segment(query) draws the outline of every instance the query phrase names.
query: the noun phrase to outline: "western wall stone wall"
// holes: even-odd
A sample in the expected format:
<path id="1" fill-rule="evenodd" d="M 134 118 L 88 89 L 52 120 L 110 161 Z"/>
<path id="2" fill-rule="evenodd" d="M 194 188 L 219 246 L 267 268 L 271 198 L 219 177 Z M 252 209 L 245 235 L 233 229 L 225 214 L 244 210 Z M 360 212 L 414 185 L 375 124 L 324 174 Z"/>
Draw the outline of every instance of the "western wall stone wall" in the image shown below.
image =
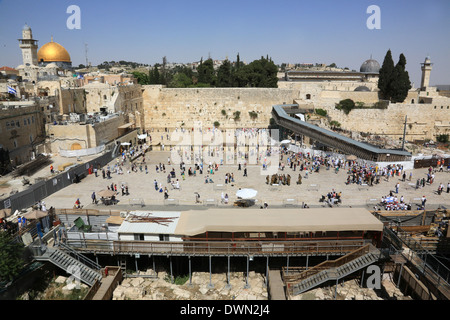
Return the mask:
<path id="1" fill-rule="evenodd" d="M 246 128 L 266 128 L 270 122 L 272 106 L 276 104 L 291 103 L 306 104 L 327 110 L 329 119 L 338 121 L 343 129 L 374 134 L 385 135 L 397 139 L 403 136 L 404 121 L 407 114 L 406 140 L 436 139 L 436 135 L 450 133 L 450 112 L 448 112 L 448 99 L 441 97 L 444 103 L 435 97 L 436 103 L 426 104 L 413 103 L 391 104 L 385 109 L 374 109 L 368 108 L 352 110 L 348 115 L 336 109 L 335 104 L 344 99 L 351 99 L 356 102 L 363 102 L 366 106 L 370 106 L 379 101 L 378 92 L 374 91 L 367 92 L 324 89 L 325 84 L 319 83 L 280 83 L 283 88 L 192 88 L 174 89 L 161 86 L 143 86 L 143 99 L 146 129 L 161 131 L 176 128 L 191 128 L 195 126 L 195 122 L 200 120 L 202 127 L 209 128 L 213 126 L 215 121 L 220 122 L 220 129 Z M 416 89 L 409 92 L 406 102 L 419 101 L 419 93 Z M 236 111 L 240 111 L 240 120 L 235 121 L 232 114 Z M 256 119 L 250 119 L 249 111 L 255 111 L 258 115 Z M 305 99 L 306 91 L 311 95 L 310 99 Z"/>
<path id="2" fill-rule="evenodd" d="M 405 116 L 407 116 L 406 139 L 410 141 L 417 140 L 430 139 L 435 140 L 437 134 L 446 133 L 450 133 L 450 114 L 447 109 L 434 108 L 434 105 L 426 104 L 391 104 L 385 109 L 354 109 L 347 115 L 342 111 L 338 110 L 333 106 L 329 105 L 325 107 L 331 120 L 337 121 L 341 124 L 341 128 L 353 131 L 364 132 L 374 134 L 387 135 L 395 139 L 402 137 L 404 128 Z"/>
<path id="3" fill-rule="evenodd" d="M 212 127 L 216 121 L 220 123 L 220 129 L 247 128 L 267 128 L 270 122 L 272 106 L 276 104 L 291 104 L 298 98 L 300 93 L 298 89 L 258 88 L 165 88 L 161 86 L 144 86 L 143 96 L 145 119 L 145 125 L 147 129 L 183 128 L 192 128 L 199 119 L 204 127 Z M 236 111 L 240 112 L 239 120 L 233 119 Z M 258 115 L 253 120 L 249 113 L 253 111 Z"/>
<path id="4" fill-rule="evenodd" d="M 355 102 L 362 102 L 365 104 L 373 104 L 379 101 L 378 92 L 370 92 L 348 91 L 330 91 L 326 90 L 321 92 L 319 97 L 316 101 L 316 107 L 322 103 L 335 105 L 335 104 L 342 100 L 349 99 L 353 100 Z"/>

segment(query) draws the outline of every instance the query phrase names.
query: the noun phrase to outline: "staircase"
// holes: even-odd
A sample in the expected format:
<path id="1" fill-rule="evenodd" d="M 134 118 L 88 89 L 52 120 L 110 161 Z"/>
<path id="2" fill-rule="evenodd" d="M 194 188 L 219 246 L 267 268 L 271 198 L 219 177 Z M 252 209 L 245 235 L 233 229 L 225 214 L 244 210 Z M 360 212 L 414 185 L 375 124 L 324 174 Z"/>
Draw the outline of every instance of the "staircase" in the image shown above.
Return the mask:
<path id="1" fill-rule="evenodd" d="M 64 251 L 54 247 L 41 247 L 37 250 L 38 254 L 34 254 L 37 261 L 48 261 L 69 273 L 75 278 L 90 286 L 94 284 L 96 280 L 101 280 L 102 276 L 100 271 L 101 267 L 97 264 L 89 259 L 78 253 L 69 247 L 61 244 L 60 248 L 66 250 Z M 74 258 L 71 254 L 75 254 Z"/>
<path id="2" fill-rule="evenodd" d="M 288 293 L 292 295 L 297 295 L 313 288 L 327 281 L 340 279 L 366 267 L 378 261 L 380 256 L 380 251 L 370 244 L 369 244 L 346 255 L 334 261 L 326 261 L 310 269 L 303 272 L 286 282 Z"/>

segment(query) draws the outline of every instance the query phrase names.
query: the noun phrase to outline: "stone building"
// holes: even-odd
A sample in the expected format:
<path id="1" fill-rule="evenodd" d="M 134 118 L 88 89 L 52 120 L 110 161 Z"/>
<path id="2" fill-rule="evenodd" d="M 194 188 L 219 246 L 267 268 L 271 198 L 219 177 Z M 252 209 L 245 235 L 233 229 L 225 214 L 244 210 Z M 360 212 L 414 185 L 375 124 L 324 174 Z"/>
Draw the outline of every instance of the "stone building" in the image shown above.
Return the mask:
<path id="1" fill-rule="evenodd" d="M 123 115 L 116 115 L 99 116 L 89 121 L 85 118 L 75 117 L 77 116 L 68 117 L 63 121 L 55 123 L 50 123 L 46 124 L 46 131 L 49 137 L 47 144 L 46 143 L 47 152 L 58 153 L 62 150 L 75 150 L 95 148 L 106 144 L 112 142 L 123 134 L 133 130 L 132 127 L 125 132 L 120 128 L 128 123 Z"/>
<path id="2" fill-rule="evenodd" d="M 359 83 L 364 82 L 377 83 L 379 75 L 380 66 L 378 62 L 371 58 L 365 61 L 361 66 L 359 72 L 355 71 L 345 70 L 289 70 L 285 72 L 285 81 L 304 82 L 354 82 Z"/>
<path id="3" fill-rule="evenodd" d="M 34 101 L 0 101 L 0 143 L 3 148 L 9 150 L 11 162 L 15 166 L 28 162 L 36 156 L 37 150 L 37 146 L 43 142 L 45 138 L 44 118 L 43 119 L 39 104 Z"/>

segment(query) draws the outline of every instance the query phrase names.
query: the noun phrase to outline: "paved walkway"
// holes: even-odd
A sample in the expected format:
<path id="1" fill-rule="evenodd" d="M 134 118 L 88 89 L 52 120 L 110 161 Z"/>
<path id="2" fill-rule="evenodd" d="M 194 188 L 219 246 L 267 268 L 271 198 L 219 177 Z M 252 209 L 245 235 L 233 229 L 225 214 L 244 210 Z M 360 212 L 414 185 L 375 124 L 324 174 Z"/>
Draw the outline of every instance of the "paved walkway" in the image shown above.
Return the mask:
<path id="1" fill-rule="evenodd" d="M 105 300 L 105 295 L 112 285 L 114 281 L 115 276 L 113 275 L 109 275 L 101 279 L 101 284 L 97 291 L 92 299 L 93 300 Z M 110 298 L 109 296 L 108 299 Z"/>
<path id="2" fill-rule="evenodd" d="M 270 270 L 269 273 L 269 278 L 270 284 L 269 282 L 270 290 L 270 299 L 273 300 L 286 300 L 286 296 L 284 290 L 284 285 L 279 270 Z"/>
<path id="3" fill-rule="evenodd" d="M 334 170 L 328 170 L 324 167 L 317 173 L 309 174 L 308 178 L 303 177 L 301 186 L 296 184 L 299 172 L 286 167 L 284 171 L 279 170 L 279 174 L 291 174 L 291 186 L 283 185 L 276 187 L 266 184 L 266 176 L 260 165 L 248 165 L 247 170 L 247 177 L 243 177 L 243 170 L 238 171 L 238 164 L 226 165 L 222 166 L 210 176 L 215 183 L 205 183 L 206 174 L 194 176 L 188 176 L 187 171 L 190 167 L 194 168 L 194 164 L 186 164 L 186 173 L 185 180 L 181 177 L 179 165 L 168 165 L 167 161 L 170 156 L 170 152 L 164 151 L 153 151 L 146 154 L 146 161 L 148 168 L 148 173 L 141 171 L 128 173 L 126 171 L 121 175 L 112 172 L 111 179 L 103 179 L 100 171 L 99 176 L 89 175 L 78 184 L 73 184 L 45 199 L 47 207 L 66 208 L 72 208 L 76 199 L 79 198 L 84 208 L 109 209 L 127 208 L 132 203 L 144 202 L 146 206 L 165 208 L 164 194 L 155 190 L 154 185 L 155 180 L 164 187 L 168 188 L 169 198 L 180 206 L 197 207 L 205 207 L 201 204 L 196 204 L 195 192 L 199 192 L 201 201 L 213 200 L 221 206 L 233 207 L 233 202 L 237 200 L 236 193 L 240 188 L 252 188 L 258 190 L 256 207 L 266 202 L 271 206 L 284 206 L 286 202 L 299 204 L 306 203 L 310 207 L 326 206 L 318 200 L 333 189 L 337 192 L 342 192 L 342 206 L 365 206 L 371 209 L 382 196 L 388 195 L 391 190 L 395 190 L 395 183 L 400 182 L 398 197 L 404 196 L 405 201 L 420 204 L 420 199 L 424 194 L 427 198 L 427 210 L 443 205 L 450 209 L 450 194 L 445 192 L 447 184 L 450 179 L 450 173 L 444 172 L 436 172 L 435 183 L 416 190 L 410 183 L 414 183 L 419 178 L 426 177 L 427 169 L 414 169 L 412 181 L 401 181 L 400 177 L 392 177 L 389 182 L 382 178 L 380 184 L 372 186 L 361 186 L 354 184 L 346 185 L 347 171 L 342 169 L 336 174 Z M 119 202 L 117 206 L 109 206 L 92 204 L 91 193 L 106 189 L 112 183 L 117 185 Z M 181 190 L 172 190 L 171 185 L 167 183 L 167 175 L 174 168 L 181 187 Z M 121 196 L 119 186 L 123 183 L 128 185 L 130 196 Z M 234 173 L 235 183 L 225 184 L 225 173 Z M 156 172 L 155 165 L 163 162 L 166 168 L 166 172 Z M 222 193 L 229 195 L 229 204 L 220 204 Z M 436 191 L 438 186 L 441 182 L 445 185 L 444 192 L 439 196 Z M 112 160 L 109 165 L 114 166 L 117 160 Z"/>

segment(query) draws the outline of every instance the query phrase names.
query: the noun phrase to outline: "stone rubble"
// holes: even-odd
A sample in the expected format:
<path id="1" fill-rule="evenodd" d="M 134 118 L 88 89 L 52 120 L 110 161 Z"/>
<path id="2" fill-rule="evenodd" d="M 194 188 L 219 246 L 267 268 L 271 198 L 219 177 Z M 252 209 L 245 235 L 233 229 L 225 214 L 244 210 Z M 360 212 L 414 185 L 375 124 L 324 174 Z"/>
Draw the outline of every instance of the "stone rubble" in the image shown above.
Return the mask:
<path id="1" fill-rule="evenodd" d="M 191 286 L 188 279 L 182 286 L 168 282 L 171 275 L 165 272 L 159 272 L 156 278 L 125 278 L 119 286 L 113 291 L 113 300 L 268 300 L 268 294 L 265 284 L 265 276 L 254 272 L 249 272 L 248 283 L 249 288 L 246 288 L 246 273 L 240 272 L 230 273 L 230 286 L 227 285 L 227 274 L 211 274 L 211 281 L 209 272 L 193 272 Z M 366 288 L 361 288 L 358 280 L 352 280 L 340 282 L 337 289 L 337 300 L 401 300 L 410 299 L 410 297 L 405 297 L 385 273 L 382 283 L 382 290 L 377 290 Z M 317 288 L 295 296 L 289 297 L 290 300 L 335 300 L 335 285 Z M 385 292 L 382 298 L 380 291 Z"/>
<path id="2" fill-rule="evenodd" d="M 406 300 L 411 298 L 403 295 L 401 291 L 393 284 L 391 280 L 385 277 L 381 282 L 382 290 L 376 290 L 369 288 L 362 288 L 357 280 L 355 279 L 343 282 L 338 284 L 337 291 L 335 285 L 313 289 L 304 293 L 291 297 L 290 300 L 335 300 L 335 291 L 337 295 L 336 300 Z M 384 293 L 383 295 L 380 291 Z"/>
<path id="3" fill-rule="evenodd" d="M 182 285 L 173 284 L 166 279 L 170 279 L 170 274 L 163 272 L 159 272 L 156 278 L 143 278 L 139 277 L 125 278 L 119 286 L 113 291 L 113 300 L 268 300 L 268 294 L 265 285 L 265 276 L 254 272 L 249 272 L 248 281 L 249 288 L 245 288 L 246 284 L 246 273 L 238 272 L 230 273 L 230 288 L 227 284 L 227 274 L 211 274 L 211 284 L 209 272 L 194 272 L 192 275 L 191 285 L 188 280 Z"/>

